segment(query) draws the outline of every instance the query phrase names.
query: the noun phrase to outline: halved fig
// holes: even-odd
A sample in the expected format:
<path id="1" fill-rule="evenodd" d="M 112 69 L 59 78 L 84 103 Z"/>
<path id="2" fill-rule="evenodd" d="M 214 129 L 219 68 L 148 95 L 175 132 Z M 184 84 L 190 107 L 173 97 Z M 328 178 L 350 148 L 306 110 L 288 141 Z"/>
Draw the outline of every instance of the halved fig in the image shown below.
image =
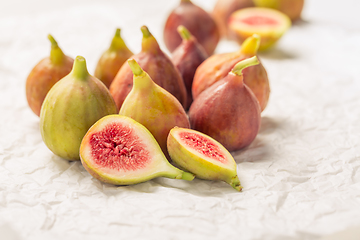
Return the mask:
<path id="1" fill-rule="evenodd" d="M 221 180 L 231 185 L 236 190 L 241 191 L 242 187 L 237 175 L 237 166 L 235 161 L 232 156 L 223 145 L 207 135 L 191 129 L 175 127 L 170 131 L 167 142 L 168 151 L 173 162 L 181 168 L 194 174 L 198 178 L 209 180 Z"/>
<path id="2" fill-rule="evenodd" d="M 192 180 L 194 176 L 173 166 L 168 162 L 156 140 L 144 126 L 132 119 L 128 117 L 115 114 L 104 117 L 95 123 L 88 131 L 81 142 L 80 151 L 81 162 L 86 170 L 95 178 L 103 182 L 118 185 L 126 185 L 140 183 L 158 177 L 166 177 L 176 179 Z"/>
<path id="3" fill-rule="evenodd" d="M 277 10 L 268 8 L 252 7 L 254 8 L 246 8 L 236 11 L 230 16 L 229 21 L 229 27 L 234 33 L 237 40 L 241 43 L 246 39 L 254 34 L 258 34 L 261 38 L 259 50 L 260 51 L 266 50 L 273 46 L 283 35 L 291 26 L 291 21 L 289 17 L 283 13 Z"/>

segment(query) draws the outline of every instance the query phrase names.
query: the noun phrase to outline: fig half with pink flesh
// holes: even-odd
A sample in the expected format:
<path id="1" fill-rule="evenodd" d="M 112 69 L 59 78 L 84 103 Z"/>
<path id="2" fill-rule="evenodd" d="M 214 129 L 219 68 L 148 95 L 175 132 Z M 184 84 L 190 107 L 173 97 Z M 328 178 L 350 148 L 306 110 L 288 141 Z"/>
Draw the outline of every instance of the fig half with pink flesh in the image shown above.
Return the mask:
<path id="1" fill-rule="evenodd" d="M 232 69 L 239 61 L 255 56 L 258 50 L 260 42 L 260 36 L 255 34 L 246 39 L 238 51 L 213 55 L 204 61 L 196 70 L 192 86 L 192 94 L 194 99 L 196 99 L 200 93 L 218 81 L 227 76 Z M 269 100 L 270 90 L 269 79 L 266 70 L 261 62 L 257 65 L 246 68 L 242 71 L 244 83 L 252 90 L 260 104 L 261 110 L 265 109 Z"/>
<path id="2" fill-rule="evenodd" d="M 88 131 L 81 142 L 80 151 L 81 161 L 85 169 L 95 178 L 103 182 L 118 185 L 127 185 L 140 183 L 158 177 L 164 177 L 176 179 L 182 179 L 191 181 L 195 175 L 183 171 L 171 165 L 167 160 L 153 136 L 144 126 L 129 117 L 118 115 L 110 115 L 99 119 Z"/>
<path id="3" fill-rule="evenodd" d="M 227 149 L 214 139 L 200 132 L 190 129 L 176 127 L 171 130 L 167 141 L 169 153 L 173 162 L 181 168 L 194 174 L 198 178 L 209 180 L 221 180 L 231 185 L 236 190 L 241 191 L 242 187 L 238 178 L 237 171 L 237 166 L 231 154 L 227 150 Z"/>
<path id="4" fill-rule="evenodd" d="M 254 7 L 252 8 L 246 8 L 238 10 L 232 13 L 230 17 L 228 23 L 231 30 L 235 35 L 239 43 L 242 43 L 246 39 L 254 34 L 257 34 L 261 36 L 261 40 L 260 44 L 259 51 L 267 50 L 274 46 L 275 44 L 291 26 L 291 21 L 289 17 L 283 13 L 275 9 L 267 8 Z"/>
<path id="5" fill-rule="evenodd" d="M 194 129 L 210 136 L 222 144 L 227 150 L 232 151 L 239 150 L 248 146 L 256 137 L 260 127 L 261 115 L 260 105 L 252 91 L 244 84 L 242 72 L 243 69 L 252 65 L 258 64 L 257 56 L 243 60 L 236 64 L 234 68 L 229 72 L 227 76 L 202 92 L 194 101 L 189 110 L 190 125 Z"/>
<path id="6" fill-rule="evenodd" d="M 150 131 L 157 141 L 167 157 L 167 151 L 166 142 L 170 129 L 176 126 L 190 128 L 190 123 L 185 111 L 180 102 L 170 93 L 155 83 L 151 78 L 139 65 L 134 59 L 129 59 L 128 63 L 134 75 L 133 80 L 133 87 L 132 89 L 125 99 L 118 114 L 130 117 L 145 126 Z"/>

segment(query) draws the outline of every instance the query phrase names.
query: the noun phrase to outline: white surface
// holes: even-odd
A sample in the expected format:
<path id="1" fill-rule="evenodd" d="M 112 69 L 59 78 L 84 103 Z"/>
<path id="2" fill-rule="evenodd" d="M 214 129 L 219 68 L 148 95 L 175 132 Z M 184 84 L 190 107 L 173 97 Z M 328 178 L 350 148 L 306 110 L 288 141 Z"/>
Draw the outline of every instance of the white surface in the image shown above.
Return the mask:
<path id="1" fill-rule="evenodd" d="M 93 72 L 99 56 L 107 48 L 116 27 L 122 28 L 122 35 L 129 47 L 135 52 L 139 52 L 141 39 L 140 25 L 147 25 L 166 52 L 162 39 L 162 28 L 168 13 L 179 2 L 166 0 L 146 1 L 137 0 L 79 1 L 62 1 L 56 4 L 44 0 L 28 1 L 8 1 L 0 0 L 0 222 L 1 240 L 44 239 L 186 239 L 339 239 L 341 232 L 351 228 L 347 233 L 356 239 L 360 225 L 360 60 L 360 33 L 359 0 L 347 0 L 307 0 L 303 15 L 304 21 L 293 26 L 273 51 L 260 55 L 269 76 L 272 90 L 268 108 L 263 112 L 261 130 L 255 141 L 248 149 L 234 153 L 238 166 L 238 173 L 244 189 L 240 194 L 224 183 L 198 180 L 189 182 L 159 178 L 145 183 L 132 186 L 118 187 L 101 183 L 90 176 L 79 162 L 67 162 L 53 155 L 42 142 L 38 126 L 39 120 L 28 107 L 25 96 L 25 80 L 32 67 L 42 58 L 49 54 L 50 45 L 46 37 L 49 32 L 55 37 L 65 53 L 73 57 L 81 55 L 87 59 L 89 71 Z M 234 51 L 239 47 L 233 42 L 222 42 L 216 52 Z M 208 11 L 213 7 L 214 0 L 193 0 Z"/>

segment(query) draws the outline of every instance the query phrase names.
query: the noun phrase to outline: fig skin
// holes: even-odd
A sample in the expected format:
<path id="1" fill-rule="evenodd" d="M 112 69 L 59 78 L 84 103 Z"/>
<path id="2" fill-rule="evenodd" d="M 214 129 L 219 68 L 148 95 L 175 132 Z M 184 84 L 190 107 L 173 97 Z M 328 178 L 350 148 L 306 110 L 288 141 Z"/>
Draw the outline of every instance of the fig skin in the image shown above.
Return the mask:
<path id="1" fill-rule="evenodd" d="M 53 85 L 66 75 L 70 73 L 74 61 L 72 57 L 66 56 L 58 45 L 55 39 L 49 34 L 48 37 L 51 43 L 51 47 L 50 56 L 43 59 L 32 69 L 27 78 L 26 83 L 26 95 L 28 104 L 32 111 L 38 116 L 40 116 L 41 107 L 46 95 L 49 91 Z"/>
<path id="2" fill-rule="evenodd" d="M 211 15 L 200 7 L 194 4 L 189 0 L 181 0 L 180 4 L 170 13 L 166 21 L 163 33 L 164 37 L 164 41 L 166 46 L 171 53 L 181 44 L 182 40 L 177 31 L 178 26 L 182 25 L 188 29 L 195 37 L 198 41 L 204 48 L 208 55 L 212 55 L 215 50 L 220 39 L 220 35 L 219 30 L 214 20 Z"/>
<path id="3" fill-rule="evenodd" d="M 113 38 L 110 46 L 101 56 L 97 64 L 94 74 L 94 76 L 102 81 L 108 88 L 115 77 L 117 73 L 125 61 L 130 58 L 133 54 L 128 48 L 120 35 L 121 31 L 118 27 Z"/>
<path id="4" fill-rule="evenodd" d="M 239 50 L 235 52 L 225 53 L 214 55 L 205 60 L 196 70 L 192 87 L 192 95 L 195 100 L 198 97 L 200 93 L 218 81 L 227 76 L 236 63 L 242 60 L 255 56 L 259 47 L 260 39 L 259 35 L 253 35 L 244 42 Z M 266 70 L 259 59 L 260 63 L 257 65 L 248 67 L 243 70 L 244 82 L 252 91 L 258 100 L 262 111 L 266 108 L 270 94 L 270 86 L 268 76 Z"/>
<path id="5" fill-rule="evenodd" d="M 200 132 L 190 129 L 175 127 L 170 132 L 167 141 L 168 150 L 174 164 L 192 173 L 198 178 L 209 180 L 220 180 L 229 184 L 238 191 L 242 191 L 242 187 L 238 178 L 237 171 L 237 165 L 231 154 L 227 150 L 227 149 L 214 139 Z M 194 142 L 196 142 L 196 147 L 192 146 Z"/>
<path id="6" fill-rule="evenodd" d="M 176 179 L 183 179 L 189 181 L 193 180 L 194 175 L 183 171 L 171 165 L 167 160 L 153 136 L 143 125 L 128 117 L 116 114 L 106 116 L 98 120 L 87 132 L 83 138 L 80 147 L 80 152 L 81 162 L 85 169 L 95 178 L 102 182 L 118 185 L 127 185 L 141 183 L 157 177 L 164 177 Z"/>
<path id="7" fill-rule="evenodd" d="M 194 101 L 190 108 L 189 113 L 191 128 L 208 135 L 219 142 L 229 151 L 239 150 L 248 146 L 256 137 L 260 127 L 261 115 L 261 111 L 260 106 L 254 94 L 243 82 L 243 76 L 241 72 L 243 68 L 258 63 L 256 56 L 240 61 L 226 77 L 212 85 L 200 94 Z"/>
<path id="8" fill-rule="evenodd" d="M 134 74 L 133 83 L 133 87 L 131 91 L 127 96 L 118 114 L 130 117 L 145 126 L 150 131 L 157 141 L 165 154 L 168 158 L 167 145 L 167 137 L 171 129 L 176 126 L 187 128 L 191 128 L 188 117 L 184 109 L 178 100 L 174 96 L 154 82 L 147 73 L 142 70 L 135 60 L 131 59 L 128 62 Z"/>
<path id="9" fill-rule="evenodd" d="M 187 95 L 185 86 L 183 80 L 179 71 L 173 64 L 169 57 L 161 50 L 159 45 L 146 26 L 142 26 L 141 30 L 143 34 L 142 44 L 142 48 L 141 52 L 130 57 L 135 60 L 141 67 L 145 71 L 149 74 L 153 81 L 176 97 L 183 106 L 186 106 Z M 128 64 L 123 64 L 110 86 L 109 90 L 115 101 L 118 109 L 120 109 L 126 97 L 132 88 L 133 82 L 133 74 Z"/>
<path id="10" fill-rule="evenodd" d="M 180 25 L 178 28 L 178 31 L 182 38 L 182 42 L 174 51 L 172 55 L 172 61 L 177 69 L 178 69 L 183 79 L 187 92 L 187 103 L 184 110 L 188 110 L 193 100 L 192 97 L 192 83 L 194 78 L 195 72 L 199 65 L 208 58 L 208 55 L 202 46 L 198 42 L 196 39 L 184 26 Z"/>
<path id="11" fill-rule="evenodd" d="M 231 34 L 230 30 L 228 27 L 228 19 L 233 12 L 240 9 L 250 7 L 254 7 L 254 4 L 253 0 L 218 0 L 215 5 L 212 12 L 213 19 L 215 20 L 219 28 L 220 33 L 222 37 L 226 37 L 230 39 L 232 39 L 233 34 Z"/>
<path id="12" fill-rule="evenodd" d="M 304 5 L 304 0 L 253 0 L 255 4 L 257 7 L 261 7 L 272 8 L 280 11 L 287 15 L 293 22 L 298 20 L 301 19 L 301 15 Z"/>
<path id="13" fill-rule="evenodd" d="M 229 28 L 233 34 L 235 40 L 241 44 L 246 39 L 254 34 L 260 35 L 261 39 L 259 51 L 266 51 L 274 47 L 279 40 L 287 31 L 291 26 L 291 21 L 289 17 L 285 14 L 275 9 L 267 8 L 254 7 L 250 8 L 246 8 L 238 10 L 232 13 L 228 21 Z"/>
<path id="14" fill-rule="evenodd" d="M 99 80 L 88 73 L 86 66 L 86 61 L 82 56 L 76 57 L 72 71 L 53 86 L 47 95 L 42 106 L 40 116 L 40 129 L 43 141 L 46 145 L 55 155 L 68 160 L 80 160 L 79 149 L 83 137 L 87 131 L 96 121 L 104 116 L 117 113 L 116 105 L 106 86 Z"/>

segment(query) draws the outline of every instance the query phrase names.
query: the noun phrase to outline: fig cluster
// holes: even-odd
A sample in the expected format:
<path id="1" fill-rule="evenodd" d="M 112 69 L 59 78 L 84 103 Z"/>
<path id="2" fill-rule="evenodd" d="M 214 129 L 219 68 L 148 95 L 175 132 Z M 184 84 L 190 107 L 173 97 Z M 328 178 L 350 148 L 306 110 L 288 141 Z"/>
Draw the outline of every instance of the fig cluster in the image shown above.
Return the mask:
<path id="1" fill-rule="evenodd" d="M 261 120 L 261 113 L 267 106 L 270 93 L 270 85 L 266 70 L 259 59 L 257 53 L 277 41 L 266 37 L 262 32 L 258 34 L 247 31 L 238 51 L 226 53 L 214 53 L 220 38 L 230 34 L 229 25 L 235 33 L 239 23 L 262 24 L 259 20 L 281 22 L 277 15 L 268 14 L 263 8 L 254 7 L 252 1 L 240 1 L 236 4 L 226 1 L 219 1 L 216 6 L 220 6 L 219 11 L 229 5 L 234 7 L 234 14 L 228 9 L 220 14 L 215 11 L 211 14 L 194 4 L 189 0 L 181 0 L 179 5 L 172 11 L 166 20 L 164 28 L 164 38 L 166 46 L 171 53 L 170 57 L 162 50 L 157 40 L 145 25 L 140 28 L 142 34 L 141 51 L 134 54 L 126 45 L 120 34 L 121 30 L 117 28 L 108 48 L 100 56 L 93 75 L 88 72 L 85 58 L 79 55 L 74 59 L 64 54 L 53 37 L 48 35 L 51 45 L 50 56 L 40 61 L 29 74 L 26 83 L 26 93 L 29 106 L 34 113 L 39 116 L 40 132 L 45 145 L 57 156 L 72 161 L 80 160 L 85 169 L 94 177 L 104 182 L 119 185 L 137 184 L 157 177 L 191 180 L 195 177 L 210 180 L 220 180 L 229 184 L 238 191 L 242 189 L 237 172 L 237 166 L 230 152 L 245 149 L 253 142 L 259 131 Z M 220 17 L 229 19 L 230 24 L 220 23 Z M 239 13 L 240 10 L 246 10 L 246 14 Z"/>

